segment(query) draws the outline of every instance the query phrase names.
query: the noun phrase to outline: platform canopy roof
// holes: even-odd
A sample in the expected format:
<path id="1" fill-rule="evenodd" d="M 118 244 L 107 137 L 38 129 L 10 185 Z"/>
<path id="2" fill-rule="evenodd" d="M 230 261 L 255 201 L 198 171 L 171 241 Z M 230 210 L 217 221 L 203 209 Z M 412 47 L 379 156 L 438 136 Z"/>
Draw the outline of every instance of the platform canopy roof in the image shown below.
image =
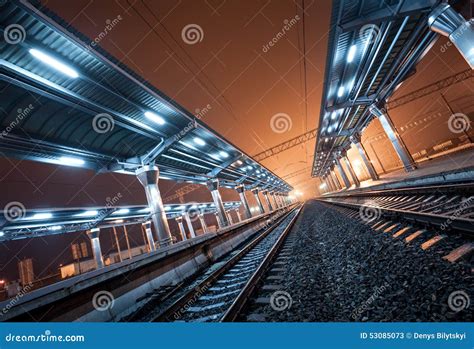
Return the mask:
<path id="1" fill-rule="evenodd" d="M 150 211 L 149 207 L 145 205 L 123 206 L 115 206 L 111 204 L 107 206 L 82 208 L 61 208 L 41 209 L 17 211 L 19 214 L 9 219 L 9 214 L 14 211 L 6 212 L 1 216 L 0 225 L 0 242 L 36 237 L 60 234 L 71 232 L 84 231 L 97 227 L 102 228 L 135 224 L 140 224 L 150 219 Z M 195 203 L 177 204 L 168 204 L 164 206 L 167 218 L 172 219 L 187 213 L 194 219 L 200 214 L 211 214 L 218 211 L 213 203 Z M 229 210 L 237 209 L 242 205 L 240 201 L 224 202 L 224 209 Z"/>
<path id="2" fill-rule="evenodd" d="M 356 133 L 360 133 L 369 123 L 372 117 L 368 107 L 374 103 L 382 107 L 400 84 L 415 72 L 415 66 L 435 41 L 437 34 L 429 29 L 428 20 L 430 12 L 442 2 L 438 0 L 333 0 L 324 84 L 319 125 L 312 173 L 314 177 L 324 176 L 334 163 L 334 155 L 350 147 L 350 137 Z"/>
<path id="3" fill-rule="evenodd" d="M 287 183 L 232 144 L 205 126 L 199 119 L 213 106 L 207 106 L 193 115 L 106 52 L 54 14 L 34 3 L 25 0 L 18 2 L 6 2 L 0 10 L 0 27 L 2 34 L 8 41 L 1 40 L 0 59 L 0 121 L 3 132 L 0 137 L 0 152 L 5 156 L 44 162 L 82 167 L 104 172 L 110 171 L 133 174 L 137 168 L 145 164 L 156 163 L 160 169 L 160 177 L 183 182 L 204 183 L 211 178 L 218 178 L 223 186 L 233 187 L 242 183 L 248 188 L 258 187 L 287 193 L 293 188 Z"/>

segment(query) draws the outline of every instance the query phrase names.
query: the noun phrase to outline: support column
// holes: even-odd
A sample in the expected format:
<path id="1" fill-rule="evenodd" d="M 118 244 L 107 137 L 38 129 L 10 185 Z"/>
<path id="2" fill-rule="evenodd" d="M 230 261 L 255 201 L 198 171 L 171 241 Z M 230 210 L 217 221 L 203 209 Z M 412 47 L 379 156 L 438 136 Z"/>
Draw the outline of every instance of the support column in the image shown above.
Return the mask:
<path id="1" fill-rule="evenodd" d="M 346 152 L 343 152 L 343 159 L 350 174 L 356 187 L 360 186 L 360 182 L 349 160 Z"/>
<path id="2" fill-rule="evenodd" d="M 275 194 L 274 192 L 270 192 L 269 194 L 273 201 L 274 208 L 277 209 L 279 208 L 275 198 Z"/>
<path id="3" fill-rule="evenodd" d="M 192 223 L 189 213 L 190 212 L 186 212 L 184 215 L 184 218 L 187 224 L 189 232 L 190 232 L 190 237 L 192 238 L 196 237 L 194 229 Z"/>
<path id="4" fill-rule="evenodd" d="M 340 162 L 340 159 L 336 158 L 335 157 L 335 161 L 334 159 L 337 168 L 344 182 L 345 186 L 347 189 L 350 188 L 351 185 L 349 180 L 345 172 L 344 171 Z"/>
<path id="5" fill-rule="evenodd" d="M 180 232 L 183 241 L 187 240 L 187 238 L 185 228 L 183 222 L 183 217 L 181 216 L 177 217 L 175 219 L 178 225 Z"/>
<path id="6" fill-rule="evenodd" d="M 151 222 L 147 221 L 149 222 L 142 223 L 143 226 L 145 230 L 147 241 L 149 248 L 150 251 L 152 252 L 156 250 L 153 234 L 151 228 Z"/>
<path id="7" fill-rule="evenodd" d="M 244 185 L 240 185 L 236 187 L 236 189 L 239 195 L 241 201 L 243 205 L 246 219 L 248 219 L 252 217 L 252 216 L 249 205 L 247 199 L 245 195 L 245 189 Z"/>
<path id="8" fill-rule="evenodd" d="M 230 225 L 233 225 L 234 223 L 232 218 L 231 213 L 230 211 L 226 211 L 226 215 L 228 219 Z"/>
<path id="9" fill-rule="evenodd" d="M 375 105 L 370 106 L 370 112 L 378 118 L 384 130 L 392 144 L 405 169 L 406 172 L 412 171 L 416 169 L 416 164 L 402 139 L 398 133 L 393 123 L 388 114 L 385 110 L 379 108 Z"/>
<path id="10" fill-rule="evenodd" d="M 149 208 L 150 208 L 151 218 L 158 236 L 159 246 L 167 246 L 171 244 L 172 240 L 170 231 L 160 192 L 158 187 L 159 173 L 158 167 L 153 165 L 147 165 L 137 170 L 136 175 L 141 184 L 144 186 Z"/>
<path id="11" fill-rule="evenodd" d="M 268 190 L 264 190 L 263 192 L 262 190 L 262 194 L 263 194 L 269 210 L 270 213 L 271 211 L 272 213 L 273 209 L 272 205 L 268 196 Z"/>
<path id="12" fill-rule="evenodd" d="M 358 150 L 364 164 L 372 180 L 377 180 L 380 178 L 379 177 L 371 161 L 370 160 L 366 151 L 362 144 L 361 139 L 361 134 L 357 133 L 350 137 L 351 142 L 355 145 Z"/>
<path id="13" fill-rule="evenodd" d="M 203 233 L 208 233 L 208 229 L 204 218 L 204 213 L 203 215 L 202 213 L 198 215 L 199 220 L 202 228 L 203 229 Z"/>
<path id="14" fill-rule="evenodd" d="M 337 190 L 343 189 L 342 188 L 342 187 L 337 177 L 337 176 L 334 171 L 336 169 L 331 169 L 330 173 L 333 180 L 336 186 Z"/>
<path id="15" fill-rule="evenodd" d="M 104 267 L 104 263 L 102 255 L 99 237 L 100 235 L 100 228 L 94 228 L 88 231 L 87 232 L 87 236 L 88 235 L 91 241 L 91 245 L 94 258 L 94 259 L 96 263 L 96 268 L 99 269 Z"/>
<path id="16" fill-rule="evenodd" d="M 464 17 L 455 10 L 448 4 L 442 3 L 431 12 L 428 20 L 428 24 L 431 30 L 449 38 L 450 40 L 468 63 L 473 70 L 474 68 L 474 51 L 473 47 L 474 37 L 474 23 L 472 20 L 466 21 Z"/>
<path id="17" fill-rule="evenodd" d="M 336 190 L 334 184 L 334 183 L 330 174 L 329 172 L 326 176 L 330 189 L 331 192 L 334 192 Z"/>
<path id="18" fill-rule="evenodd" d="M 265 213 L 264 208 L 259 196 L 259 190 L 258 188 L 254 188 L 252 191 L 252 192 L 254 195 L 256 200 L 261 214 Z"/>
<path id="19" fill-rule="evenodd" d="M 216 218 L 218 226 L 218 229 L 221 229 L 222 228 L 219 216 L 219 214 L 220 213 L 216 212 L 214 214 Z"/>
<path id="20" fill-rule="evenodd" d="M 208 180 L 207 185 L 208 187 L 211 192 L 212 198 L 217 211 L 219 224 L 221 228 L 225 227 L 229 225 L 229 222 L 225 212 L 225 210 L 219 190 L 219 183 L 218 179 Z"/>
<path id="21" fill-rule="evenodd" d="M 239 209 L 235 209 L 235 210 L 237 217 L 237 223 L 239 223 L 243 220 L 242 219 Z"/>

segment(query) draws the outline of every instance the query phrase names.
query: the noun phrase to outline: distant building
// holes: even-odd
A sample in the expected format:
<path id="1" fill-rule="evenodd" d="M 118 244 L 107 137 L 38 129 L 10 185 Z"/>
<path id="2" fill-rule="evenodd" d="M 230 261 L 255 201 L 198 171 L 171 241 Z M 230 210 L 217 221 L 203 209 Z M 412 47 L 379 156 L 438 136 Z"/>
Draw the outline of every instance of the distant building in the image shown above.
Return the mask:
<path id="1" fill-rule="evenodd" d="M 34 279 L 33 262 L 31 258 L 21 260 L 18 264 L 20 279 L 21 284 L 24 286 L 33 283 Z"/>

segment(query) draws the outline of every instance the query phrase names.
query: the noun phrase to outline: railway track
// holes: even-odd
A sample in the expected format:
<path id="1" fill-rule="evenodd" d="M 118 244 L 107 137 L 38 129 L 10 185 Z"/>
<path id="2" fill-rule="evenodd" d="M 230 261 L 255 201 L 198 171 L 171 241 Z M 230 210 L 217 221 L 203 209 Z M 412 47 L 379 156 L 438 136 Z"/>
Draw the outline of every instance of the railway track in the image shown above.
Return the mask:
<path id="1" fill-rule="evenodd" d="M 191 321 L 206 322 L 229 321 L 234 320 L 261 276 L 281 247 L 299 214 L 301 207 L 297 207 L 277 219 L 255 239 L 250 242 L 239 251 L 234 251 L 232 257 L 209 268 L 188 287 L 172 304 L 149 320 L 157 322 L 166 321 Z"/>
<path id="2" fill-rule="evenodd" d="M 463 184 L 428 187 L 407 188 L 359 193 L 351 195 L 336 195 L 320 199 L 320 201 L 337 206 L 351 218 L 357 219 L 370 226 L 376 231 L 392 234 L 393 238 L 402 238 L 408 243 L 420 243 L 421 249 L 428 249 L 439 246 L 440 252 L 446 260 L 453 262 L 463 259 L 469 258 L 474 250 L 474 184 Z"/>

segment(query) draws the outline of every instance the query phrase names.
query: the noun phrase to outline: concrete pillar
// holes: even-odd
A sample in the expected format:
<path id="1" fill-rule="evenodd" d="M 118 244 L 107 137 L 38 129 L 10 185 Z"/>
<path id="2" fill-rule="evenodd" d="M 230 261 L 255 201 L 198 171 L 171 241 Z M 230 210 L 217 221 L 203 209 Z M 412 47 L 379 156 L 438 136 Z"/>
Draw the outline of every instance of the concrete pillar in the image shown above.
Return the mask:
<path id="1" fill-rule="evenodd" d="M 192 223 L 189 213 L 190 212 L 186 212 L 183 216 L 187 224 L 188 228 L 188 229 L 190 233 L 191 238 L 197 237 L 196 236 Z"/>
<path id="2" fill-rule="evenodd" d="M 351 142 L 355 145 L 358 150 L 364 164 L 372 180 L 377 180 L 380 178 L 379 177 L 371 161 L 370 160 L 366 151 L 362 144 L 361 139 L 361 134 L 357 133 L 350 137 Z"/>
<path id="3" fill-rule="evenodd" d="M 91 241 L 91 245 L 94 258 L 94 259 L 96 263 L 96 268 L 99 269 L 104 267 L 104 263 L 102 254 L 101 249 L 99 237 L 100 235 L 100 228 L 94 228 L 88 231 L 87 232 L 87 236 L 88 235 Z"/>
<path id="4" fill-rule="evenodd" d="M 199 220 L 202 228 L 203 229 L 203 233 L 207 233 L 208 231 L 208 230 L 204 217 L 204 213 L 203 215 L 202 213 L 198 215 Z"/>
<path id="5" fill-rule="evenodd" d="M 273 210 L 273 209 L 272 205 L 268 196 L 268 190 L 264 190 L 263 192 L 262 190 L 262 193 L 264 196 L 269 212 L 272 212 Z"/>
<path id="6" fill-rule="evenodd" d="M 429 15 L 428 23 L 431 30 L 449 38 L 450 40 L 468 63 L 473 70 L 474 68 L 474 23 L 472 20 L 466 21 L 464 17 L 455 10 L 447 3 L 442 3 L 435 8 Z"/>
<path id="7" fill-rule="evenodd" d="M 360 186 L 360 182 L 349 160 L 346 154 L 343 158 L 343 159 L 350 174 L 356 187 Z"/>
<path id="8" fill-rule="evenodd" d="M 220 213 L 216 212 L 214 214 L 216 218 L 218 224 L 218 228 L 220 229 L 222 228 L 219 216 L 219 214 Z"/>
<path id="9" fill-rule="evenodd" d="M 219 181 L 216 179 L 212 179 L 207 182 L 207 186 L 211 192 L 212 198 L 217 211 L 218 217 L 219 225 L 221 228 L 225 227 L 229 225 L 229 222 L 225 212 L 225 210 L 220 193 L 219 192 Z"/>
<path id="10" fill-rule="evenodd" d="M 242 220 L 242 219 L 239 209 L 235 209 L 235 210 L 237 217 L 237 223 L 241 222 Z"/>
<path id="11" fill-rule="evenodd" d="M 346 188 L 350 188 L 351 185 L 349 180 L 340 162 L 340 159 L 336 158 L 335 159 L 335 164 L 342 178 Z"/>
<path id="12" fill-rule="evenodd" d="M 261 214 L 265 213 L 263 205 L 260 199 L 259 193 L 259 189 L 257 188 L 252 189 L 252 191 L 254 195 L 256 200 Z"/>
<path id="13" fill-rule="evenodd" d="M 183 217 L 181 216 L 177 217 L 175 219 L 178 225 L 181 236 L 183 241 L 187 240 L 187 238 L 185 228 L 183 222 Z"/>
<path id="14" fill-rule="evenodd" d="M 158 167 L 153 165 L 147 165 L 137 170 L 136 175 L 141 184 L 144 186 L 152 221 L 155 227 L 157 233 L 160 246 L 169 246 L 172 242 L 171 235 L 161 196 L 158 185 L 159 175 Z"/>
<path id="15" fill-rule="evenodd" d="M 327 183 L 328 183 L 330 192 L 334 192 L 335 190 L 334 184 L 330 174 L 329 173 L 326 175 Z"/>
<path id="16" fill-rule="evenodd" d="M 277 200 L 276 195 L 276 193 L 274 192 L 272 192 L 270 193 L 273 198 L 273 199 L 276 209 L 279 209 L 280 207 Z"/>
<path id="17" fill-rule="evenodd" d="M 406 172 L 412 171 L 416 169 L 416 164 L 402 139 L 398 133 L 393 123 L 388 114 L 385 110 L 379 108 L 375 105 L 370 106 L 370 112 L 377 117 L 385 131 L 404 167 Z"/>
<path id="18" fill-rule="evenodd" d="M 245 195 L 245 189 L 244 185 L 240 185 L 236 187 L 236 191 L 238 192 L 240 199 L 243 205 L 246 219 L 248 219 L 252 217 L 249 204 Z"/>
<path id="19" fill-rule="evenodd" d="M 226 214 L 230 225 L 233 225 L 234 223 L 233 218 L 232 220 L 232 216 L 230 210 L 225 212 L 227 213 Z"/>
<path id="20" fill-rule="evenodd" d="M 148 245 L 151 252 L 156 250 L 155 243 L 151 227 L 151 222 L 147 221 L 149 222 L 142 223 L 143 226 L 146 234 L 147 242 Z"/>

